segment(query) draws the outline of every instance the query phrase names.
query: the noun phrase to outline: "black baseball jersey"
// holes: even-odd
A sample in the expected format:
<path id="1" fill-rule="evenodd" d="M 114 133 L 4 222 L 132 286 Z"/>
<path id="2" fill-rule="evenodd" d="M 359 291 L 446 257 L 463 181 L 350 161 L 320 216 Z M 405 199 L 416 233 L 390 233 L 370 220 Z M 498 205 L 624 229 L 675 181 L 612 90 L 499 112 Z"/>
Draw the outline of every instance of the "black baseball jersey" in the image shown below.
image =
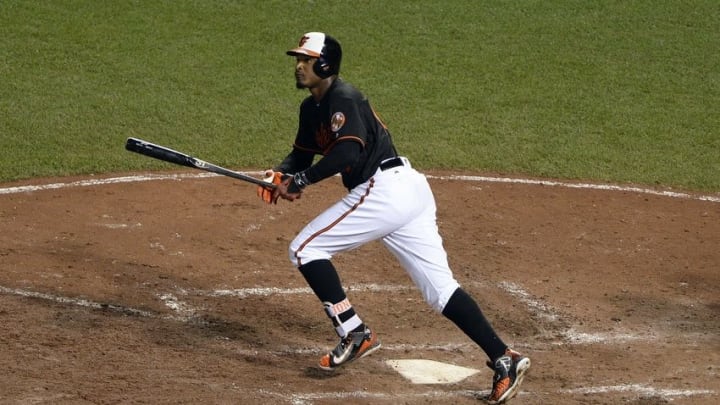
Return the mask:
<path id="1" fill-rule="evenodd" d="M 369 179 L 376 171 L 382 161 L 397 155 L 390 134 L 385 125 L 373 110 L 367 98 L 354 87 L 338 78 L 333 83 L 319 103 L 311 96 L 305 99 L 300 106 L 299 125 L 294 145 L 295 151 L 326 156 L 339 142 L 356 142 L 363 146 L 359 156 L 349 155 L 343 163 L 340 173 L 345 187 L 351 189 Z M 328 176 L 336 173 L 322 173 Z"/>

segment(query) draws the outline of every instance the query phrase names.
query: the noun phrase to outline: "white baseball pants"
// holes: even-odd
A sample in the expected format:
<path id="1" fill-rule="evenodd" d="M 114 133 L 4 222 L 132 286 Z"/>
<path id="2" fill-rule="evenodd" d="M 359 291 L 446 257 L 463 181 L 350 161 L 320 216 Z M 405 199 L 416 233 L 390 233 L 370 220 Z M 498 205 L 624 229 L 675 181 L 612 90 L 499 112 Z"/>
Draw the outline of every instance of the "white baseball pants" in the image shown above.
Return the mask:
<path id="1" fill-rule="evenodd" d="M 344 197 L 310 222 L 289 245 L 290 260 L 297 266 L 321 259 L 330 260 L 335 254 L 351 250 L 371 241 L 379 239 L 394 255 L 420 290 L 425 301 L 438 312 L 442 312 L 449 299 L 459 286 L 450 269 L 436 221 L 436 205 L 431 189 L 425 176 L 413 169 L 407 159 L 403 158 L 403 165 L 384 170 L 379 169 L 372 178 L 354 188 Z"/>

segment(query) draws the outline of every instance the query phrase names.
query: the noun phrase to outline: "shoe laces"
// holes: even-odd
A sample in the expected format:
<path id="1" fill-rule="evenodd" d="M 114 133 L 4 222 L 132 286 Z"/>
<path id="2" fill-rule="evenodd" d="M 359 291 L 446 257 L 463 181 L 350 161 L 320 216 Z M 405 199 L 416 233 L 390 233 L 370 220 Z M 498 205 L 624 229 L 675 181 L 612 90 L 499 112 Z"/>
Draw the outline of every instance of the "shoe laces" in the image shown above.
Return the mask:
<path id="1" fill-rule="evenodd" d="M 359 345 L 365 337 L 365 330 L 360 330 L 362 331 L 348 333 L 348 335 L 340 340 L 340 342 L 332 352 L 337 356 L 339 356 L 346 352 L 348 348 L 353 345 Z"/>
<path id="2" fill-rule="evenodd" d="M 495 372 L 494 380 L 497 381 L 509 376 L 512 367 L 513 361 L 510 355 L 507 355 L 499 357 L 495 362 L 494 368 Z"/>
<path id="3" fill-rule="evenodd" d="M 521 359 L 522 355 L 522 354 L 518 352 L 508 348 L 505 353 L 504 356 L 510 356 L 511 359 L 513 363 L 517 362 Z M 494 371 L 495 371 L 495 365 L 492 361 L 488 360 L 487 360 L 485 364 L 489 368 Z"/>

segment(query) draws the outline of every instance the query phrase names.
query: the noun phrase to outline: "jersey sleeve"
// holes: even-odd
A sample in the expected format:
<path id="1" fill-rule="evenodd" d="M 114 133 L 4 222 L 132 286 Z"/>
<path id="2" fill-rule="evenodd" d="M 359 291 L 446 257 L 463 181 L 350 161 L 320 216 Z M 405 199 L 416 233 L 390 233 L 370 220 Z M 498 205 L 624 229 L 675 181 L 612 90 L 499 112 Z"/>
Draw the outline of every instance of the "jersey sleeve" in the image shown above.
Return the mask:
<path id="1" fill-rule="evenodd" d="M 334 137 L 334 142 L 345 141 L 354 141 L 359 143 L 364 147 L 367 140 L 367 129 L 364 124 L 358 102 L 349 96 L 339 97 L 339 98 L 332 103 L 330 107 L 331 111 L 330 125 L 330 129 Z"/>

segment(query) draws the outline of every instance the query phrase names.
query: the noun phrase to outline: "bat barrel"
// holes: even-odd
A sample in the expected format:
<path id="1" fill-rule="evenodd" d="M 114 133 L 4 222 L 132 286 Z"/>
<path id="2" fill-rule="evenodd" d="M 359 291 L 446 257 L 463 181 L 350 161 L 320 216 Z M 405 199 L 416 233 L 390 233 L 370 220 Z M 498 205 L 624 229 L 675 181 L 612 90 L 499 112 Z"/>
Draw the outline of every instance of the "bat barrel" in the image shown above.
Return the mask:
<path id="1" fill-rule="evenodd" d="M 193 157 L 187 154 L 143 140 L 131 137 L 126 140 L 125 149 L 130 151 L 168 162 L 184 166 L 211 172 L 223 175 L 241 180 L 266 187 L 270 189 L 274 189 L 275 185 L 242 173 L 236 172 L 213 164 Z"/>

